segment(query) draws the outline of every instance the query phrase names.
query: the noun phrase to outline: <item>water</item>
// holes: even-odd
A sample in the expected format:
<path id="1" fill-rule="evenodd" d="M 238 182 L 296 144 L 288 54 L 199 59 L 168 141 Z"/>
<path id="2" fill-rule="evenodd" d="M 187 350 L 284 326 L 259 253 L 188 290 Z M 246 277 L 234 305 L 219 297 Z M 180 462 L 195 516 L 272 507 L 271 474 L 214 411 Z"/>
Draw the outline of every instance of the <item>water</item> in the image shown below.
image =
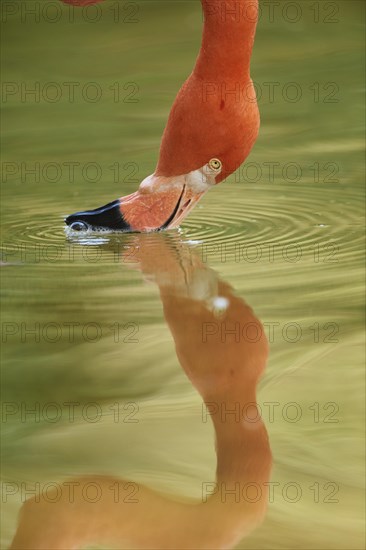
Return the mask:
<path id="1" fill-rule="evenodd" d="M 22 21 L 21 9 L 3 25 L 4 80 L 16 85 L 40 83 L 40 102 L 14 91 L 3 104 L 3 163 L 2 209 L 3 373 L 3 506 L 2 547 L 9 547 L 15 534 L 19 511 L 33 488 L 50 491 L 70 479 L 98 484 L 110 499 L 99 501 L 97 512 L 81 498 L 79 513 L 69 514 L 63 495 L 57 504 L 47 503 L 20 528 L 30 548 L 40 547 L 35 530 L 46 537 L 46 525 L 55 530 L 45 547 L 56 547 L 72 525 L 95 525 L 110 517 L 112 529 L 121 528 L 124 546 L 164 547 L 161 537 L 181 534 L 189 547 L 198 519 L 207 534 L 218 525 L 227 545 L 253 549 L 273 548 L 338 549 L 363 547 L 362 450 L 363 387 L 362 278 L 363 257 L 362 56 L 362 2 L 335 2 L 336 15 L 323 3 L 300 2 L 301 16 L 297 23 L 288 23 L 281 10 L 272 22 L 264 9 L 258 30 L 251 74 L 262 94 L 259 102 L 262 121 L 260 137 L 244 168 L 206 196 L 178 231 L 153 235 L 65 235 L 62 216 L 81 209 L 95 207 L 136 189 L 137 182 L 154 170 L 161 133 L 174 95 L 190 71 L 200 41 L 201 23 L 199 2 L 141 2 L 135 15 L 126 9 L 115 24 L 110 2 L 106 2 L 101 20 L 94 24 L 78 18 L 70 24 L 65 13 L 58 23 Z M 202 400 L 241 406 L 255 392 L 250 367 L 252 348 L 243 355 L 243 379 L 225 395 L 217 396 L 222 383 L 214 380 L 210 393 L 196 371 L 198 363 L 216 361 L 215 342 L 223 337 L 227 358 L 218 363 L 218 374 L 225 376 L 244 338 L 222 334 L 226 303 L 239 305 L 233 319 L 241 328 L 251 317 L 249 306 L 263 325 L 271 347 L 267 367 L 257 389 L 257 399 L 269 437 L 274 467 L 267 478 L 268 450 L 257 454 L 247 435 L 230 431 L 240 429 L 234 413 L 221 427 L 223 462 L 246 464 L 252 456 L 258 467 L 250 477 L 239 477 L 239 485 L 254 480 L 264 491 L 255 508 L 259 517 L 269 500 L 263 522 L 255 530 L 245 499 L 217 493 L 211 508 L 202 508 L 203 493 L 216 478 L 215 432 Z M 104 483 L 131 482 L 139 503 L 120 502 L 117 510 Z M 77 81 L 81 87 L 95 81 L 102 91 L 101 100 L 89 103 L 77 90 L 72 103 L 63 83 Z M 52 103 L 43 98 L 51 81 L 62 87 L 61 100 Z M 141 531 L 155 523 L 159 538 L 141 542 Z M 290 81 L 302 92 L 298 102 L 289 101 Z M 85 547 L 113 545 L 96 535 Z M 178 361 L 173 338 L 184 341 Z M 120 101 L 115 102 L 116 82 L 120 82 Z M 189 514 L 191 500 L 202 507 Z M 244 436 L 243 450 L 234 445 Z M 127 14 L 137 22 L 122 22 Z M 264 494 L 270 478 L 271 494 Z M 33 166 L 37 175 L 24 173 Z"/>

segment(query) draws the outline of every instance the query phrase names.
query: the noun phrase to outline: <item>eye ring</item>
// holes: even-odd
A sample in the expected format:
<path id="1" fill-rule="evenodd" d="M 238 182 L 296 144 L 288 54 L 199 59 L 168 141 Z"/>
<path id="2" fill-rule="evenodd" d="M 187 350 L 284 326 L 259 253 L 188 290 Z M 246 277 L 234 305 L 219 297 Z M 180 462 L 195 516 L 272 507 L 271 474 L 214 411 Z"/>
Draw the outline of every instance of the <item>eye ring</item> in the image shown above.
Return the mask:
<path id="1" fill-rule="evenodd" d="M 210 168 L 216 172 L 220 170 L 222 167 L 222 163 L 219 159 L 215 158 L 212 159 L 208 162 Z"/>

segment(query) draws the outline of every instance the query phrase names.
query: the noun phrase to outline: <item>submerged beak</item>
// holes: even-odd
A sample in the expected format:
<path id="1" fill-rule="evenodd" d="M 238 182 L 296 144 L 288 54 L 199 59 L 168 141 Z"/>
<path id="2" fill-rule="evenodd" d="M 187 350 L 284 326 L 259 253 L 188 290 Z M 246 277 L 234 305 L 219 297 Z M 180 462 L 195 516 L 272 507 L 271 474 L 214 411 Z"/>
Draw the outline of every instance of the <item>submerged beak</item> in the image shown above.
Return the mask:
<path id="1" fill-rule="evenodd" d="M 68 216 L 65 220 L 66 225 L 75 231 L 84 231 L 90 229 L 106 229 L 128 231 L 132 231 L 130 226 L 124 219 L 120 207 L 120 200 L 118 199 L 102 207 L 93 210 L 78 212 Z"/>

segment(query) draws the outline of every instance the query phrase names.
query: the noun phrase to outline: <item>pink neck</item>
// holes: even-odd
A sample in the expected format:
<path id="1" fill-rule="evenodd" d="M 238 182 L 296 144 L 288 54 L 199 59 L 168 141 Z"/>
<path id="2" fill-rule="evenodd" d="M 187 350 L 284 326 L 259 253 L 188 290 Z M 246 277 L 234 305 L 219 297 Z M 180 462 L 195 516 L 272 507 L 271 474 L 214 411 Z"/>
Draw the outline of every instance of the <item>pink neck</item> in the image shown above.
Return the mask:
<path id="1" fill-rule="evenodd" d="M 201 49 L 197 61 L 194 72 L 199 78 L 216 80 L 225 79 L 248 79 L 250 75 L 250 60 L 253 46 L 258 14 L 258 0 L 201 0 L 205 19 Z"/>

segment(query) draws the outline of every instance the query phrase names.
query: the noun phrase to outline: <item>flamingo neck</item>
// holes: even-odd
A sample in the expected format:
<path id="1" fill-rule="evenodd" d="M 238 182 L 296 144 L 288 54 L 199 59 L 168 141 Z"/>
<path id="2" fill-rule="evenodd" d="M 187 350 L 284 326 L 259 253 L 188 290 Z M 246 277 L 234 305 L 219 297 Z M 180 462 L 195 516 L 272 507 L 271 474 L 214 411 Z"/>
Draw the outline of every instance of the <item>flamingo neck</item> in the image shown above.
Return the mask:
<path id="1" fill-rule="evenodd" d="M 258 0 L 201 0 L 204 14 L 204 21 L 203 36 L 201 48 L 194 71 L 199 78 L 205 79 L 220 80 L 225 78 L 243 80 L 250 78 L 250 60 L 253 46 L 258 15 Z"/>

